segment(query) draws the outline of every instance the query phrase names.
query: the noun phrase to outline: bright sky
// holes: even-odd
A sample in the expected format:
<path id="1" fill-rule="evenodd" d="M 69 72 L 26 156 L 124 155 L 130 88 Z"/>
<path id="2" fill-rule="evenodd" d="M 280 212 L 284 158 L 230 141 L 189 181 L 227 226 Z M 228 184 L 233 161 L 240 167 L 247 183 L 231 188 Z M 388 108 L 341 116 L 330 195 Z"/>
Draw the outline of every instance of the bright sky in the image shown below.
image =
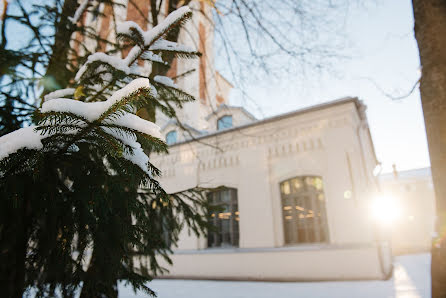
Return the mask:
<path id="1" fill-rule="evenodd" d="M 418 89 L 409 96 L 401 100 L 394 100 L 385 96 L 383 92 L 397 96 L 407 94 L 419 77 L 419 61 L 417 45 L 413 33 L 413 14 L 410 0 L 374 0 L 362 7 L 354 7 L 349 13 L 346 26 L 348 42 L 351 46 L 348 61 L 342 61 L 335 67 L 334 74 L 305 79 L 292 77 L 278 85 L 267 86 L 263 84 L 257 86 L 253 85 L 248 90 L 250 97 L 254 98 L 261 109 L 262 113 L 249 109 L 259 117 L 274 115 L 347 96 L 356 96 L 363 100 L 368 108 L 367 113 L 370 127 L 378 159 L 383 164 L 383 172 L 391 171 L 394 162 L 399 170 L 430 166 L 423 117 Z M 241 104 L 236 91 L 231 100 L 234 105 Z M 278 97 L 277 90 L 281 92 Z"/>

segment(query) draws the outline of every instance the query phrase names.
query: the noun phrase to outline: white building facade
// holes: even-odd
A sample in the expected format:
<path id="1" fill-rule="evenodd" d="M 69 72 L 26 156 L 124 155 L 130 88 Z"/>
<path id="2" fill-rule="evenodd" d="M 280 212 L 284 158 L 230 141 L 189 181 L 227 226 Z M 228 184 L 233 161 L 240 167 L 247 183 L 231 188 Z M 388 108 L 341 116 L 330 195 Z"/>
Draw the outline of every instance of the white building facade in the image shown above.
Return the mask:
<path id="1" fill-rule="evenodd" d="M 309 280 L 382 279 L 388 277 L 392 268 L 392 259 L 388 242 L 379 239 L 370 216 L 369 204 L 377 189 L 377 182 L 372 173 L 377 163 L 365 116 L 363 104 L 357 98 L 347 98 L 258 121 L 242 108 L 222 106 L 205 118 L 212 129 L 190 138 L 172 140 L 168 155 L 151 156 L 151 161 L 163 171 L 161 182 L 169 193 L 196 187 L 225 187 L 226 189 L 209 194 L 209 200 L 224 207 L 224 211 L 211 215 L 210 220 L 218 227 L 218 231 L 210 233 L 206 238 L 198 238 L 184 231 L 172 257 L 174 265 L 166 277 L 179 278 L 260 280 Z M 165 127 L 164 133 L 168 134 L 179 129 L 172 123 Z"/>

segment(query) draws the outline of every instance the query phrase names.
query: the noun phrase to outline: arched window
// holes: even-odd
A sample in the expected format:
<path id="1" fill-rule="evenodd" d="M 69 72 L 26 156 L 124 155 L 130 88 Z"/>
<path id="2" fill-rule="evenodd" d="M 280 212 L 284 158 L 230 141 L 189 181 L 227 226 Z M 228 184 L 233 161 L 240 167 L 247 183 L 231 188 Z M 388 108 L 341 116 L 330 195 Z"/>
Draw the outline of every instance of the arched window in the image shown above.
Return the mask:
<path id="1" fill-rule="evenodd" d="M 239 243 L 239 216 L 237 196 L 237 189 L 226 188 L 217 191 L 209 192 L 208 197 L 209 203 L 213 206 L 218 206 L 219 210 L 216 212 L 209 214 L 209 221 L 216 227 L 216 231 L 209 231 L 208 236 L 208 247 L 238 247 Z"/>
<path id="2" fill-rule="evenodd" d="M 321 177 L 315 176 L 300 176 L 284 181 L 280 184 L 285 242 L 287 244 L 328 242 L 328 232 L 323 185 Z"/>
<path id="3" fill-rule="evenodd" d="M 232 126 L 232 117 L 231 115 L 227 115 L 222 117 L 217 120 L 217 130 L 221 130 L 231 128 Z"/>
<path id="4" fill-rule="evenodd" d="M 177 142 L 177 132 L 175 130 L 171 130 L 173 131 L 168 132 L 166 136 L 166 143 L 169 145 L 171 145 Z"/>

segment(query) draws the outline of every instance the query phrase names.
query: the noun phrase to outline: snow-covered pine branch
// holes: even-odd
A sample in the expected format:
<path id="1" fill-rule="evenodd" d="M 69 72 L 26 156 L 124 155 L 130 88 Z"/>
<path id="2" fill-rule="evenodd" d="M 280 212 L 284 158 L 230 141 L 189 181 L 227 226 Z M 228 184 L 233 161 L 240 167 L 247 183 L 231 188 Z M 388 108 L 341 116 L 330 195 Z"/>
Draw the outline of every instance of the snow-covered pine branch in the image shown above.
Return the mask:
<path id="1" fill-rule="evenodd" d="M 136 32 L 139 37 L 141 47 L 149 47 L 169 32 L 173 28 L 180 26 L 191 17 L 192 13 L 188 6 L 183 6 L 170 14 L 159 24 L 153 28 L 147 31 L 142 30 L 139 25 L 132 21 L 128 21 L 120 24 L 117 27 L 117 33 L 122 37 L 126 37 L 131 40 L 135 35 Z"/>
<path id="2" fill-rule="evenodd" d="M 87 103 L 67 98 L 56 98 L 45 102 L 41 108 L 42 118 L 39 125 L 20 129 L 0 138 L 0 159 L 4 158 L 25 148 L 38 150 L 43 149 L 43 140 L 51 141 L 51 137 L 57 134 L 49 132 L 60 132 L 59 128 L 66 128 L 64 133 L 69 136 L 68 141 L 74 136 L 81 133 L 90 127 L 94 127 L 77 140 L 81 142 L 88 137 L 88 133 L 97 133 L 103 131 L 115 138 L 119 139 L 124 145 L 128 146 L 131 152 L 123 150 L 123 157 L 138 165 L 143 171 L 149 174 L 148 159 L 137 140 L 137 136 L 159 139 L 163 138 L 157 125 L 141 118 L 129 112 L 131 106 L 143 96 L 148 99 L 155 92 L 148 79 L 139 78 L 133 81 L 123 88 L 117 91 L 107 101 Z M 74 123 L 73 119 L 83 120 Z M 63 116 L 72 115 L 72 117 L 60 117 Z"/>
<path id="3" fill-rule="evenodd" d="M 103 53 L 95 53 L 89 56 L 86 63 L 80 68 L 75 77 L 77 84 L 84 87 L 89 92 L 86 101 L 97 101 L 101 95 L 110 91 L 115 85 L 125 84 L 128 78 L 148 77 L 144 69 L 137 65 L 138 60 L 148 61 L 150 63 L 156 63 L 167 64 L 163 59 L 163 53 L 166 53 L 183 58 L 194 58 L 201 54 L 194 49 L 180 44 L 162 39 L 170 30 L 183 23 L 191 16 L 191 12 L 188 6 L 180 8 L 168 16 L 163 22 L 151 29 L 146 31 L 142 30 L 135 22 L 129 21 L 117 25 L 117 33 L 120 38 L 128 41 L 134 45 L 130 50 L 125 58 L 117 56 L 113 56 Z M 183 102 L 193 100 L 193 97 L 184 92 L 179 92 L 173 89 L 172 92 L 177 97 L 168 97 L 164 99 L 177 98 L 179 106 Z M 157 82 L 156 87 L 165 89 L 174 88 L 179 89 L 170 84 L 165 84 L 162 82 Z M 98 85 L 105 84 L 105 88 L 98 88 Z"/>
<path id="4" fill-rule="evenodd" d="M 118 26 L 118 33 L 132 41 L 134 45 L 125 58 L 98 52 L 91 55 L 75 75 L 76 88 L 68 88 L 55 91 L 45 96 L 45 101 L 41 108 L 37 125 L 21 129 L 0 138 L 0 143 L 6 144 L 0 148 L 0 159 L 5 159 L 16 153 L 20 153 L 22 149 L 53 151 L 64 153 L 82 143 L 88 142 L 104 150 L 106 154 L 111 154 L 115 151 L 120 152 L 122 157 L 132 162 L 149 175 L 150 164 L 141 143 L 156 151 L 165 151 L 166 147 L 158 126 L 135 115 L 136 111 L 151 102 L 161 109 L 169 116 L 175 113 L 169 101 L 173 102 L 178 106 L 195 98 L 180 89 L 170 78 L 163 76 L 145 77 L 138 72 L 136 62 L 140 59 L 161 63 L 164 51 L 188 58 L 200 55 L 197 51 L 182 45 L 162 39 L 173 28 L 183 23 L 192 15 L 189 7 L 182 7 L 169 15 L 162 23 L 145 32 L 135 22 L 126 22 Z M 76 12 L 73 21 L 86 9 L 89 0 L 84 0 Z M 85 102 L 69 98 L 75 95 L 78 89 L 85 93 Z"/>

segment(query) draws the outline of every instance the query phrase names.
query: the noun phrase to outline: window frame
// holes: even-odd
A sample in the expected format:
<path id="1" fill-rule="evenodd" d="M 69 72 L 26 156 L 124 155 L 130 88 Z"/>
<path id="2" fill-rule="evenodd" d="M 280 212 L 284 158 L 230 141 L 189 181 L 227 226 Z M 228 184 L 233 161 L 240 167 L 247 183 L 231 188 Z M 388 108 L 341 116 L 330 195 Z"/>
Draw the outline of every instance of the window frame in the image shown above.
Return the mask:
<path id="1" fill-rule="evenodd" d="M 323 180 L 321 176 L 311 175 L 302 175 L 286 179 L 279 183 L 280 203 L 284 241 L 284 245 L 322 244 L 330 242 L 329 231 Z M 319 189 L 318 189 L 306 179 L 312 179 Z M 293 183 L 300 183 L 300 186 L 291 185 Z M 285 188 L 285 183 L 289 184 Z M 309 210 L 304 214 L 305 210 Z"/>
<path id="2" fill-rule="evenodd" d="M 226 204 L 227 208 L 224 207 L 225 210 L 208 214 L 208 220 L 213 225 L 216 230 L 212 231 L 208 231 L 207 242 L 207 248 L 211 249 L 216 248 L 235 248 L 239 247 L 240 237 L 240 230 L 239 221 L 240 215 L 238 207 L 238 193 L 236 188 L 225 187 L 218 190 L 212 191 L 207 194 L 208 203 L 212 206 L 222 206 Z M 227 231 L 217 230 L 225 225 L 223 216 L 228 214 L 228 210 L 231 215 L 229 215 L 230 219 L 227 223 L 229 230 Z M 229 193 L 229 202 L 225 203 L 222 197 L 224 193 Z M 228 234 L 225 242 L 225 233 Z M 220 214 L 226 214 L 221 217 Z"/>

